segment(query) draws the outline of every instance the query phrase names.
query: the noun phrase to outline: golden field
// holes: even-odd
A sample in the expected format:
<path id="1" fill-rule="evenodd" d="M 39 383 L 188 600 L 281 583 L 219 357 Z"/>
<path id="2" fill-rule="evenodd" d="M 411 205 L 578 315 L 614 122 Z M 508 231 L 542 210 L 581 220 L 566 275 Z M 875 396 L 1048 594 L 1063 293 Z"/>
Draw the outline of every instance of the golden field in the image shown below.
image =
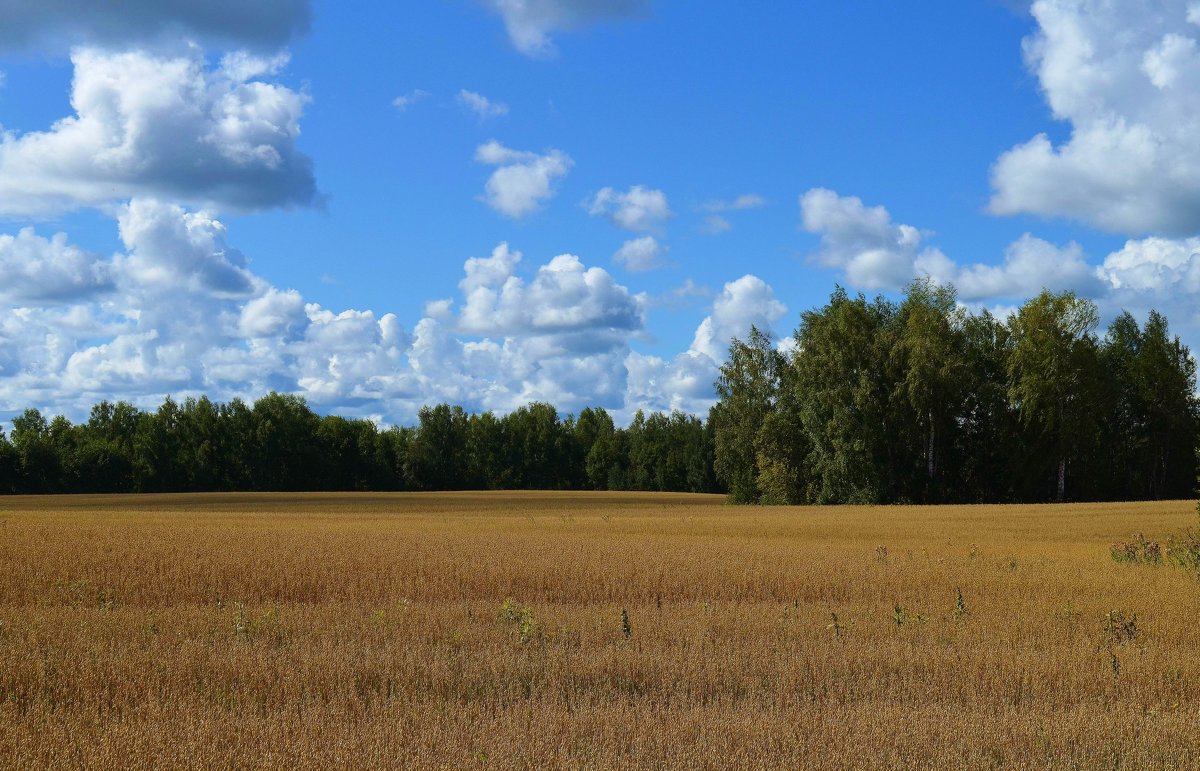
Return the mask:
<path id="1" fill-rule="evenodd" d="M 725 506 L 720 497 L 664 494 L 446 493 L 381 495 L 84 496 L 0 499 L 0 767 L 5 768 L 992 768 L 1200 768 L 1200 581 L 1187 569 L 1115 563 L 1108 546 L 1139 531 L 1156 540 L 1196 521 L 1193 501 L 1052 506 L 767 508 Z"/>

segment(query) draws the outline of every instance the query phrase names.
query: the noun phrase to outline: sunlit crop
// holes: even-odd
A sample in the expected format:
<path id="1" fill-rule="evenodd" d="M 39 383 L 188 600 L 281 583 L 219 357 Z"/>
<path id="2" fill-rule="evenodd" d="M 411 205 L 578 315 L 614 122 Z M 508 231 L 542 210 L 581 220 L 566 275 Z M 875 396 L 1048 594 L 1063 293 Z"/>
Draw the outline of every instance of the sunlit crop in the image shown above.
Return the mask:
<path id="1" fill-rule="evenodd" d="M 1052 506 L 767 508 L 725 506 L 719 497 L 650 494 L 460 493 L 417 495 L 225 495 L 0 499 L 0 768 L 300 767 L 315 768 L 779 767 L 784 768 L 1194 768 L 1200 764 L 1200 588 L 1195 569 L 1171 561 L 1113 560 L 1112 546 L 1137 533 L 1156 543 L 1194 523 L 1194 502 Z"/>

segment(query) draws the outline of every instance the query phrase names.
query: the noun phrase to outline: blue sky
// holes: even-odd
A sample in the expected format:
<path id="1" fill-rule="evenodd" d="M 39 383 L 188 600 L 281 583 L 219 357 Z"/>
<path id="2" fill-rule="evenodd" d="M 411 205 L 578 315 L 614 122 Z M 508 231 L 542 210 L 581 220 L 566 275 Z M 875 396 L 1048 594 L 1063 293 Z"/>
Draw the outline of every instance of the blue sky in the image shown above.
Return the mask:
<path id="1" fill-rule="evenodd" d="M 0 126 L 0 421 L 29 405 L 78 418 L 99 398 L 124 398 L 150 408 L 167 396 L 257 397 L 270 388 L 303 394 L 317 409 L 407 424 L 422 404 L 444 401 L 503 412 L 536 398 L 572 411 L 597 403 L 626 418 L 637 408 L 706 411 L 727 340 L 756 323 L 786 338 L 803 310 L 823 303 L 835 285 L 893 296 L 918 275 L 955 283 L 965 305 L 1005 312 L 1043 288 L 1071 289 L 1096 299 L 1104 316 L 1160 308 L 1189 345 L 1200 341 L 1196 296 L 1200 291 L 1200 3 L 1194 0 L 881 3 L 680 2 L 671 0 L 441 0 L 361 8 L 304 0 L 148 0 L 81 11 L 67 0 L 0 0 Z"/>

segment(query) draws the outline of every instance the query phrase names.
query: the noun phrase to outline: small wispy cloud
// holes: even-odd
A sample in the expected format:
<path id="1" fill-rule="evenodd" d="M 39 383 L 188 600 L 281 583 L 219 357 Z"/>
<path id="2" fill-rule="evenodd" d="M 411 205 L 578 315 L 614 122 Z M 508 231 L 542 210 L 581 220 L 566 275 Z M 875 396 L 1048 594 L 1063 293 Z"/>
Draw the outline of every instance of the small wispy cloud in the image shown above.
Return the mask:
<path id="1" fill-rule="evenodd" d="M 632 272 L 642 272 L 666 266 L 665 255 L 668 248 L 659 242 L 652 236 L 645 236 L 626 241 L 614 255 L 614 260 Z"/>
<path id="2" fill-rule="evenodd" d="M 402 112 L 407 110 L 411 106 L 417 102 L 429 96 L 429 92 L 419 89 L 415 89 L 407 94 L 401 95 L 392 100 L 392 104 L 397 110 Z"/>
<path id="3" fill-rule="evenodd" d="M 717 213 L 743 210 L 762 207 L 767 203 L 766 199 L 756 194 L 743 194 L 730 201 L 716 200 L 711 200 L 701 206 L 701 210 L 712 213 Z"/>
<path id="4" fill-rule="evenodd" d="M 726 232 L 732 229 L 732 223 L 728 217 L 722 215 L 726 213 L 763 207 L 767 203 L 766 199 L 757 194 L 750 193 L 740 195 L 731 200 L 711 200 L 702 204 L 698 207 L 700 211 L 709 213 L 699 231 L 707 235 L 714 235 Z"/>
<path id="5" fill-rule="evenodd" d="M 476 92 L 463 89 L 457 95 L 457 102 L 464 108 L 473 114 L 481 121 L 497 118 L 508 114 L 509 108 L 505 103 L 495 102 Z"/>
<path id="6" fill-rule="evenodd" d="M 682 284 L 663 293 L 646 295 L 646 307 L 655 308 L 677 309 L 694 306 L 712 298 L 714 293 L 710 288 L 697 284 L 692 278 L 686 278 Z"/>

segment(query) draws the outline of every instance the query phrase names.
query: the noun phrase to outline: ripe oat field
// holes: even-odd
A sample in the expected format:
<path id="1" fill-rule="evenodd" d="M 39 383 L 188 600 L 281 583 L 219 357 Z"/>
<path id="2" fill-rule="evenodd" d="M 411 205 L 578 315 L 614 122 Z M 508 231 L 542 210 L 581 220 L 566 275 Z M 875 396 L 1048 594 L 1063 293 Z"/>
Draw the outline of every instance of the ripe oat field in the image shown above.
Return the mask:
<path id="1" fill-rule="evenodd" d="M 1052 506 L 760 508 L 724 506 L 720 497 L 638 494 L 464 493 L 416 495 L 225 495 L 0 499 L 0 768 L 708 768 L 1196 768 L 1200 761 L 1200 582 L 1186 569 L 1115 563 L 1108 546 L 1139 531 L 1158 539 L 1196 519 L 1192 502 Z"/>

